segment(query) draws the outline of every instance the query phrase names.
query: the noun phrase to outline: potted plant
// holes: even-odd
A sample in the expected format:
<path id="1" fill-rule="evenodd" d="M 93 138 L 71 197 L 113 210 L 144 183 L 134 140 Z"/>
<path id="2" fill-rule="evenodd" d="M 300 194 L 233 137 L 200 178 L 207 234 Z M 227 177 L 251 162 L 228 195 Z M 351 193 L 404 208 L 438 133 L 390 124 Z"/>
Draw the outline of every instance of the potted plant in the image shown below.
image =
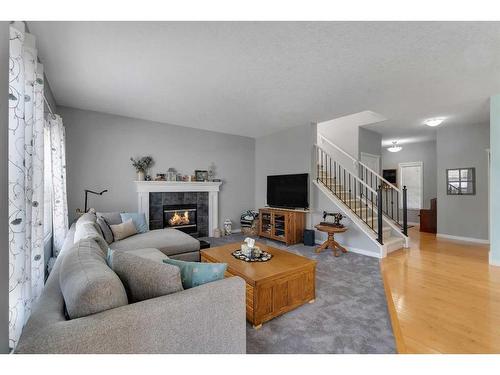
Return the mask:
<path id="1" fill-rule="evenodd" d="M 132 166 L 136 169 L 137 175 L 137 181 L 144 181 L 146 172 L 153 166 L 154 162 L 152 157 L 150 156 L 146 156 L 135 159 L 131 157 L 130 159 L 132 163 Z"/>

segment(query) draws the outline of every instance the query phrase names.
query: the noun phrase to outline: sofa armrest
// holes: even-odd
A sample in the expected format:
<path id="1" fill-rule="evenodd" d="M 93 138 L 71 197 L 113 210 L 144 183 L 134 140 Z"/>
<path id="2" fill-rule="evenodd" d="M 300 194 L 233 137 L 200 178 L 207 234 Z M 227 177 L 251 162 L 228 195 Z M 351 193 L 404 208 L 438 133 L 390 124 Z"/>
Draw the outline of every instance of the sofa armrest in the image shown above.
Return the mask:
<path id="1" fill-rule="evenodd" d="M 231 277 L 180 292 L 120 307 L 77 319 L 62 321 L 49 325 L 25 338 L 16 351 L 20 353 L 246 353 L 245 286 L 245 282 L 240 277 Z"/>

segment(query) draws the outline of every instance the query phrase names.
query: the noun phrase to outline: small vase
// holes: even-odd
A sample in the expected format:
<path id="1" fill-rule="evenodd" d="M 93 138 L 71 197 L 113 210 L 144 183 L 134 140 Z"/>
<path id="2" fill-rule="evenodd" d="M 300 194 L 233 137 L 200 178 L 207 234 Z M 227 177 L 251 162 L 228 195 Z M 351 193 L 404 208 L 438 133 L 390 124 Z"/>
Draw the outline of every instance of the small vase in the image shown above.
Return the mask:
<path id="1" fill-rule="evenodd" d="M 137 174 L 137 181 L 144 181 L 145 179 L 145 173 L 142 171 L 138 171 Z"/>

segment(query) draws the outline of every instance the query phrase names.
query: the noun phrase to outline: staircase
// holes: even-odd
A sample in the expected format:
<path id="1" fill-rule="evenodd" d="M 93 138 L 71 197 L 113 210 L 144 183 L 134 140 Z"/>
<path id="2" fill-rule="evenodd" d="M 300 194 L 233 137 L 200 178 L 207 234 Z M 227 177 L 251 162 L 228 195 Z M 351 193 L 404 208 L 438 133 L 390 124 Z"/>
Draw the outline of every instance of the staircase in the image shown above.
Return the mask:
<path id="1" fill-rule="evenodd" d="M 324 137 L 320 136 L 321 142 L 330 146 L 351 159 L 353 163 L 353 167 L 349 169 L 343 166 L 332 154 L 319 145 L 315 144 L 316 168 L 316 177 L 313 182 L 326 196 L 342 210 L 344 214 L 366 234 L 379 248 L 379 257 L 384 257 L 390 252 L 408 246 L 406 199 L 407 201 L 406 187 L 400 189 L 389 182 L 377 173 Z"/>

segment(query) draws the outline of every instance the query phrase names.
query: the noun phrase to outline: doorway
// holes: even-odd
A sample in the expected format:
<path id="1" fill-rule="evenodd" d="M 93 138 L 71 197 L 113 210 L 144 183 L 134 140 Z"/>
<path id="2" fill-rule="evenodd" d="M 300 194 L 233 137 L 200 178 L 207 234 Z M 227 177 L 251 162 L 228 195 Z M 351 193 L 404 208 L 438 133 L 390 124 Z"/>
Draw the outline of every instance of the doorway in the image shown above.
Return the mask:
<path id="1" fill-rule="evenodd" d="M 399 174 L 398 179 L 399 187 L 402 188 L 406 185 L 407 191 L 407 209 L 412 210 L 420 210 L 423 206 L 423 162 L 419 161 L 420 162 L 399 163 Z"/>

